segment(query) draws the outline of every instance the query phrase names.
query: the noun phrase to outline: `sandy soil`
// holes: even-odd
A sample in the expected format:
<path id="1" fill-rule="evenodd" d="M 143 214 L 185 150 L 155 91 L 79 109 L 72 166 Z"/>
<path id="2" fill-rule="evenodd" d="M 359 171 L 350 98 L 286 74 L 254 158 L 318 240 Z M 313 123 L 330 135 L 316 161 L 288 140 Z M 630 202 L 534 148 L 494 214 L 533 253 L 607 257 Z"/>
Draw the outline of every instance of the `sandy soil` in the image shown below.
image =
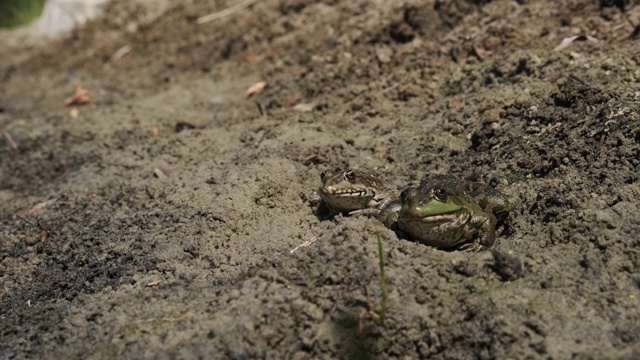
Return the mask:
<path id="1" fill-rule="evenodd" d="M 217 21 L 198 25 L 197 18 L 234 4 L 221 1 L 189 1 L 158 12 L 144 6 L 115 2 L 105 16 L 46 46 L 3 45 L 0 76 L 0 359 L 46 358 L 83 359 L 134 358 L 326 359 L 341 358 L 527 359 L 627 359 L 640 358 L 640 192 L 638 167 L 640 160 L 640 48 L 633 24 L 640 24 L 640 8 L 623 1 L 323 1 L 262 1 Z M 509 225 L 500 228 L 493 253 L 442 252 L 404 239 L 371 219 L 339 217 L 327 220 L 316 215 L 317 204 L 310 200 L 322 170 L 335 167 L 373 170 L 400 187 L 415 184 L 428 174 L 445 173 L 493 184 L 517 204 Z M 74 119 L 64 104 L 78 79 L 94 98 Z M 382 240 L 389 301 L 384 315 L 377 240 Z M 268 83 L 263 92 L 247 100 L 245 91 L 259 80 Z M 584 35 L 561 52 L 553 50 L 566 36 Z M 291 250 L 317 236 L 313 245 Z M 131 50 L 122 56 L 113 56 L 126 45 Z"/>

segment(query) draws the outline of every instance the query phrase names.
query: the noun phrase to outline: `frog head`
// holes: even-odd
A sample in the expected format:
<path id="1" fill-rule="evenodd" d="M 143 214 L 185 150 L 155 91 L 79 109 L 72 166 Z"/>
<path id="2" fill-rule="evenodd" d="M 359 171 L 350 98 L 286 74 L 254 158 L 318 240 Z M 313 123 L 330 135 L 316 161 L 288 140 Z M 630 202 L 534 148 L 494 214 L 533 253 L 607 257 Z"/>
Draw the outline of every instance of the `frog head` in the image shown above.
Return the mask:
<path id="1" fill-rule="evenodd" d="M 408 188 L 400 193 L 400 198 L 403 203 L 402 211 L 407 215 L 414 217 L 423 218 L 454 213 L 462 209 L 464 205 L 460 199 L 452 190 L 442 186 L 429 186 L 431 187 Z"/>
<path id="2" fill-rule="evenodd" d="M 398 214 L 398 224 L 401 230 L 409 234 L 415 239 L 424 244 L 440 248 L 453 248 L 471 240 L 475 229 L 471 227 L 476 225 L 471 221 L 477 211 L 477 207 L 456 182 L 436 181 L 422 183 L 418 188 L 408 188 L 401 192 L 400 197 L 402 206 Z"/>
<path id="3" fill-rule="evenodd" d="M 321 173 L 322 186 L 319 189 L 320 196 L 329 207 L 339 212 L 348 212 L 367 208 L 372 200 L 385 186 L 381 180 L 369 173 L 354 170 L 342 171 L 335 171 L 327 170 Z"/>

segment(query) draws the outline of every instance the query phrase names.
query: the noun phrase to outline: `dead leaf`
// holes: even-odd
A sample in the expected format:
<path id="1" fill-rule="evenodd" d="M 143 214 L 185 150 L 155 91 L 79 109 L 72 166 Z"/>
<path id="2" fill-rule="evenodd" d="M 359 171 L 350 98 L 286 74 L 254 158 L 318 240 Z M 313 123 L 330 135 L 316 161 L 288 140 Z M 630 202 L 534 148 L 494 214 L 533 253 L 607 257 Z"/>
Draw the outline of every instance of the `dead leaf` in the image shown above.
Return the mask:
<path id="1" fill-rule="evenodd" d="M 386 47 L 376 48 L 376 55 L 379 62 L 384 63 L 389 63 L 393 54 L 393 50 L 390 48 Z"/>
<path id="2" fill-rule="evenodd" d="M 249 54 L 245 55 L 245 61 L 248 63 L 253 63 L 259 61 L 260 59 L 261 58 L 256 55 L 252 54 Z"/>
<path id="3" fill-rule="evenodd" d="M 112 56 L 112 60 L 115 61 L 119 60 L 131 51 L 131 46 L 129 45 L 125 45 L 117 50 Z"/>
<path id="4" fill-rule="evenodd" d="M 68 106 L 73 105 L 79 105 L 86 104 L 91 102 L 91 97 L 89 92 L 81 86 L 81 85 L 77 80 L 74 84 L 74 92 L 70 97 L 65 100 L 65 104 Z"/>
<path id="5" fill-rule="evenodd" d="M 486 57 L 489 52 L 483 48 L 481 47 L 476 47 L 478 46 L 474 47 L 474 52 L 477 58 L 481 60 L 482 60 Z"/>
<path id="6" fill-rule="evenodd" d="M 261 93 L 264 89 L 267 83 L 263 81 L 260 81 L 250 86 L 244 95 L 248 98 Z"/>
<path id="7" fill-rule="evenodd" d="M 164 171 L 158 168 L 154 168 L 154 170 L 153 171 L 155 176 L 160 179 L 164 179 L 168 177 Z"/>
<path id="8" fill-rule="evenodd" d="M 301 103 L 296 105 L 291 109 L 302 112 L 308 112 L 313 110 L 316 106 L 316 104 L 314 103 Z"/>
<path id="9" fill-rule="evenodd" d="M 151 287 L 156 286 L 162 282 L 162 280 L 154 280 L 147 284 L 147 287 Z"/>
<path id="10" fill-rule="evenodd" d="M 288 98 L 284 105 L 284 108 L 289 108 L 296 104 L 302 97 L 302 93 L 299 91 L 297 92 Z"/>
<path id="11" fill-rule="evenodd" d="M 74 119 L 78 117 L 80 113 L 78 108 L 74 106 L 70 109 L 69 114 L 70 118 Z"/>
<path id="12" fill-rule="evenodd" d="M 587 36 L 583 35 L 574 35 L 576 36 L 567 37 L 563 39 L 559 45 L 554 48 L 554 51 L 560 51 L 570 46 L 573 42 L 577 40 L 579 41 L 583 41 L 587 40 Z"/>
<path id="13" fill-rule="evenodd" d="M 150 130 L 151 135 L 155 137 L 156 136 L 158 136 L 159 130 L 158 132 L 158 128 L 156 124 L 152 124 L 154 125 L 151 125 Z"/>
<path id="14" fill-rule="evenodd" d="M 387 55 L 383 54 L 378 54 L 378 60 L 382 63 L 389 63 L 391 61 L 391 57 Z"/>

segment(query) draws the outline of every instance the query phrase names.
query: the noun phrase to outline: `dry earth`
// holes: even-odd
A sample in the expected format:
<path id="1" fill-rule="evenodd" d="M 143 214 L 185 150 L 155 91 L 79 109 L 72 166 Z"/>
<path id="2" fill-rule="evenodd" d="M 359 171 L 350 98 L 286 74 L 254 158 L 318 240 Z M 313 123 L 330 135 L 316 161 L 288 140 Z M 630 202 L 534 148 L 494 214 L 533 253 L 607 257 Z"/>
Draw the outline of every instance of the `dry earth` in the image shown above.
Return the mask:
<path id="1" fill-rule="evenodd" d="M 140 358 L 321 359 L 346 358 L 521 359 L 640 359 L 640 114 L 640 47 L 634 25 L 640 23 L 640 6 L 627 1 L 302 1 L 259 1 L 224 18 L 198 25 L 197 19 L 238 2 L 184 1 L 161 12 L 124 1 L 114 2 L 103 17 L 46 46 L 3 45 L 0 78 L 0 359 L 48 358 L 81 359 Z M 373 170 L 400 187 L 416 183 L 429 174 L 446 173 L 495 185 L 517 204 L 509 224 L 501 228 L 493 253 L 443 252 L 403 239 L 370 218 L 319 218 L 310 196 L 322 170 L 335 167 Z M 76 79 L 90 92 L 93 99 L 74 119 L 64 104 Z M 383 314 L 378 242 L 382 239 L 388 295 L 387 314 Z M 268 83 L 264 91 L 247 100 L 245 90 L 260 80 Z M 583 35 L 564 50 L 554 50 L 566 36 Z M 314 244 L 290 251 L 315 236 Z"/>

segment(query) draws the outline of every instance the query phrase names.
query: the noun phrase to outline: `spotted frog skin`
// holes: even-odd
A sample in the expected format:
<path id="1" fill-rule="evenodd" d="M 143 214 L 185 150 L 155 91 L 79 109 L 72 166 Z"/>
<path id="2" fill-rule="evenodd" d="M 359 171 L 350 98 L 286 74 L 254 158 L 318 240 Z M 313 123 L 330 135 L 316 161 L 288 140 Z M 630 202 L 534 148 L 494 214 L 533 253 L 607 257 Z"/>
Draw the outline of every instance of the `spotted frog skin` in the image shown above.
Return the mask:
<path id="1" fill-rule="evenodd" d="M 400 230 L 408 234 L 421 243 L 443 249 L 453 249 L 475 251 L 491 247 L 495 240 L 497 217 L 501 218 L 506 215 L 512 208 L 505 196 L 489 186 L 478 183 L 468 183 L 451 176 L 436 176 L 423 182 L 416 188 L 410 187 L 402 191 L 400 195 L 401 207 L 397 215 L 397 220 Z"/>
<path id="2" fill-rule="evenodd" d="M 399 194 L 398 190 L 394 189 L 374 175 L 367 172 L 354 170 L 342 171 L 335 171 L 327 170 L 321 173 L 322 186 L 319 189 L 319 193 L 326 206 L 336 212 L 343 213 L 352 215 L 357 214 L 376 215 L 391 202 L 397 199 Z"/>

